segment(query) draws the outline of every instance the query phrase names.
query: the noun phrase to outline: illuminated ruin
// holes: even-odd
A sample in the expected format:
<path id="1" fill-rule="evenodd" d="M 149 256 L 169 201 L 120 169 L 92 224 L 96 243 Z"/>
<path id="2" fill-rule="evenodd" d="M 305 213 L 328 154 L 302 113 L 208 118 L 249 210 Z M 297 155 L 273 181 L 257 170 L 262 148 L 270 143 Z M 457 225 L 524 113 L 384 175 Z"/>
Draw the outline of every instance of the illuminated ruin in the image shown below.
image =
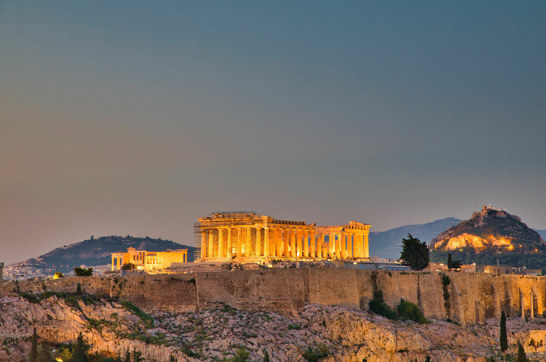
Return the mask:
<path id="1" fill-rule="evenodd" d="M 124 264 L 133 264 L 137 270 L 143 270 L 148 272 L 161 270 L 169 267 L 174 263 L 187 263 L 187 249 L 181 249 L 172 251 L 154 252 L 137 250 L 131 247 L 124 253 L 112 253 L 112 271 L 120 270 Z"/>
<path id="2" fill-rule="evenodd" d="M 348 225 L 320 226 L 299 221 L 278 220 L 266 215 L 261 215 L 248 211 L 238 211 L 234 212 L 216 212 L 205 217 L 199 218 L 195 226 L 195 232 L 200 235 L 201 261 L 265 261 L 269 259 L 300 260 L 320 260 L 331 259 L 356 260 L 369 258 L 368 237 L 370 225 L 354 221 L 350 221 Z"/>

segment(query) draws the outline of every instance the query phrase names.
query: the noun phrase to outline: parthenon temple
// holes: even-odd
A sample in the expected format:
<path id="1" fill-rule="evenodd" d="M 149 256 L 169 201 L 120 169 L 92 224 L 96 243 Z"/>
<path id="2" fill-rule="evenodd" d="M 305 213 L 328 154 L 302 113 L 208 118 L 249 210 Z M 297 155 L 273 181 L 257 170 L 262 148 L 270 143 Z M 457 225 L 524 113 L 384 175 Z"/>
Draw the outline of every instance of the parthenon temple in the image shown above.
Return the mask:
<path id="1" fill-rule="evenodd" d="M 278 220 L 266 215 L 261 215 L 248 211 L 236 211 L 234 212 L 215 212 L 205 217 L 199 218 L 195 226 L 196 233 L 200 234 L 201 246 L 201 261 L 253 261 L 273 259 L 298 260 L 322 260 L 333 259 L 356 260 L 369 258 L 368 238 L 369 230 L 371 225 L 351 220 L 347 225 L 319 226 L 299 221 Z"/>

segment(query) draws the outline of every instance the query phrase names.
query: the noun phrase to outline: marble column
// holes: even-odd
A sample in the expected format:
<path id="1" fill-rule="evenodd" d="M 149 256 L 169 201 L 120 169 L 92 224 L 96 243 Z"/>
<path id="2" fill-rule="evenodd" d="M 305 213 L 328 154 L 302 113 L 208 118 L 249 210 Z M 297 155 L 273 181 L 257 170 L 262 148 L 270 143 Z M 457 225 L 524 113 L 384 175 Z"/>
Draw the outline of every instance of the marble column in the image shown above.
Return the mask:
<path id="1" fill-rule="evenodd" d="M 232 229 L 228 227 L 227 230 L 227 248 L 226 257 L 229 259 L 227 260 L 231 260 L 232 256 L 233 249 L 232 246 Z"/>
<path id="2" fill-rule="evenodd" d="M 202 230 L 201 235 L 201 259 L 204 259 L 206 256 L 206 236 L 207 230 Z"/>
<path id="3" fill-rule="evenodd" d="M 246 229 L 246 241 L 245 252 L 245 256 L 248 257 L 252 255 L 252 234 L 251 229 L 252 228 L 248 227 Z"/>
<path id="4" fill-rule="evenodd" d="M 207 255 L 210 258 L 214 257 L 214 231 L 213 229 L 209 229 L 209 243 Z"/>
<path id="5" fill-rule="evenodd" d="M 262 256 L 261 234 L 261 229 L 260 227 L 256 227 L 255 249 L 255 256 Z"/>
<path id="6" fill-rule="evenodd" d="M 292 229 L 290 230 L 291 238 L 291 243 L 290 252 L 290 256 L 295 257 L 297 256 L 296 241 L 297 236 L 296 233 L 297 233 L 296 229 Z"/>
<path id="7" fill-rule="evenodd" d="M 332 259 L 333 259 L 335 255 L 336 246 L 335 237 L 335 233 L 334 235 L 333 233 L 329 235 L 329 254 Z"/>
<path id="8" fill-rule="evenodd" d="M 275 256 L 278 257 L 282 256 L 282 249 L 283 245 L 282 240 L 282 230 L 278 228 L 275 228 L 274 234 L 275 236 Z"/>
<path id="9" fill-rule="evenodd" d="M 335 242 L 335 256 L 337 259 L 341 259 L 341 236 L 339 233 L 339 237 Z M 334 235 L 334 239 L 336 237 L 335 233 Z"/>
<path id="10" fill-rule="evenodd" d="M 290 239 L 289 241 L 290 234 L 288 229 L 286 228 L 284 228 L 282 232 L 283 236 L 283 256 L 285 257 L 289 257 L 290 255 L 289 249 L 289 245 Z"/>
<path id="11" fill-rule="evenodd" d="M 316 246 L 317 254 L 317 258 L 322 258 L 323 256 L 323 248 L 322 250 L 324 243 L 324 235 L 319 235 L 317 239 L 317 248 Z"/>
<path id="12" fill-rule="evenodd" d="M 301 229 L 299 229 L 295 231 L 296 239 L 296 251 L 295 255 L 297 258 L 301 258 L 302 256 L 302 245 L 303 233 Z"/>
<path id="13" fill-rule="evenodd" d="M 237 230 L 236 249 L 236 253 L 237 257 L 241 257 L 242 255 L 242 228 L 238 226 Z"/>
<path id="14" fill-rule="evenodd" d="M 264 255 L 267 259 L 269 256 L 269 229 L 270 228 L 266 227 L 264 229 Z"/>
<path id="15" fill-rule="evenodd" d="M 304 229 L 303 247 L 303 255 L 305 258 L 309 258 L 309 231 L 307 228 L 305 231 Z"/>
<path id="16" fill-rule="evenodd" d="M 369 258 L 369 248 L 368 237 L 368 233 L 366 232 L 363 236 L 363 257 L 365 258 Z"/>
<path id="17" fill-rule="evenodd" d="M 313 228 L 310 232 L 310 257 L 315 258 L 316 258 L 316 241 L 315 232 Z"/>
<path id="18" fill-rule="evenodd" d="M 362 258 L 363 256 L 363 234 L 359 233 L 357 234 L 355 234 L 355 245 L 354 250 L 355 258 Z"/>
<path id="19" fill-rule="evenodd" d="M 349 258 L 353 258 L 353 244 L 352 246 L 353 233 L 349 232 L 348 234 L 347 232 L 347 255 Z"/>
<path id="20" fill-rule="evenodd" d="M 220 257 L 224 257 L 224 239 L 223 235 L 224 229 L 220 228 L 218 230 L 218 256 Z"/>
<path id="21" fill-rule="evenodd" d="M 345 232 L 340 232 L 339 236 L 340 238 L 340 242 L 341 252 L 340 252 L 342 260 L 347 258 L 347 254 L 346 237 Z"/>

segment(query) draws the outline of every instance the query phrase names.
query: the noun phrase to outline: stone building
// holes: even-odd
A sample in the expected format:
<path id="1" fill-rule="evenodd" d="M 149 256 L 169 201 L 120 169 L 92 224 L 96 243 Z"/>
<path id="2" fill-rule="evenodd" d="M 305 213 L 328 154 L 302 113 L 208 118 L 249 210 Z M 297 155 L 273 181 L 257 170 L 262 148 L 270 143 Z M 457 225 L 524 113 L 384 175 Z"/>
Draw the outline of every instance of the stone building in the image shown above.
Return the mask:
<path id="1" fill-rule="evenodd" d="M 137 270 L 151 271 L 164 269 L 169 267 L 174 263 L 187 263 L 187 249 L 181 249 L 172 251 L 170 250 L 162 252 L 154 252 L 138 250 L 137 249 L 130 247 L 126 253 L 112 253 L 112 271 L 120 270 L 124 264 L 134 264 Z"/>
<path id="2" fill-rule="evenodd" d="M 266 215 L 259 215 L 253 212 L 244 211 L 234 212 L 216 212 L 205 217 L 199 218 L 195 228 L 196 233 L 200 234 L 201 246 L 201 261 L 265 261 L 271 259 L 300 260 L 348 259 L 352 260 L 369 259 L 368 237 L 370 225 L 354 221 L 350 221 L 347 225 L 319 226 L 315 224 L 307 224 L 302 221 L 278 220 Z"/>

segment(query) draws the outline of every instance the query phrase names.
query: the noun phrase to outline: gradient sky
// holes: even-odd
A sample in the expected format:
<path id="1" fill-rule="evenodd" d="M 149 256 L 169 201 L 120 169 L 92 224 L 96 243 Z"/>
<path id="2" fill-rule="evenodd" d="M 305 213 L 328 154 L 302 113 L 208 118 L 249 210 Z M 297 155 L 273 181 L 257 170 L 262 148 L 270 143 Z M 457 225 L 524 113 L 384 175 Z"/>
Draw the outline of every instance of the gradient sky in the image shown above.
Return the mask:
<path id="1" fill-rule="evenodd" d="M 329 225 L 357 220 L 372 224 L 372 232 L 447 217 L 467 218 L 485 202 L 520 216 L 531 227 L 546 229 L 546 1 L 305 1 L 268 2 L 256 1 L 18 1 L 0 1 L 0 259 L 10 264 L 86 238 L 112 234 L 159 237 L 187 244 L 193 243 L 193 222 L 214 210 L 253 210 L 283 219 L 293 219 Z"/>

